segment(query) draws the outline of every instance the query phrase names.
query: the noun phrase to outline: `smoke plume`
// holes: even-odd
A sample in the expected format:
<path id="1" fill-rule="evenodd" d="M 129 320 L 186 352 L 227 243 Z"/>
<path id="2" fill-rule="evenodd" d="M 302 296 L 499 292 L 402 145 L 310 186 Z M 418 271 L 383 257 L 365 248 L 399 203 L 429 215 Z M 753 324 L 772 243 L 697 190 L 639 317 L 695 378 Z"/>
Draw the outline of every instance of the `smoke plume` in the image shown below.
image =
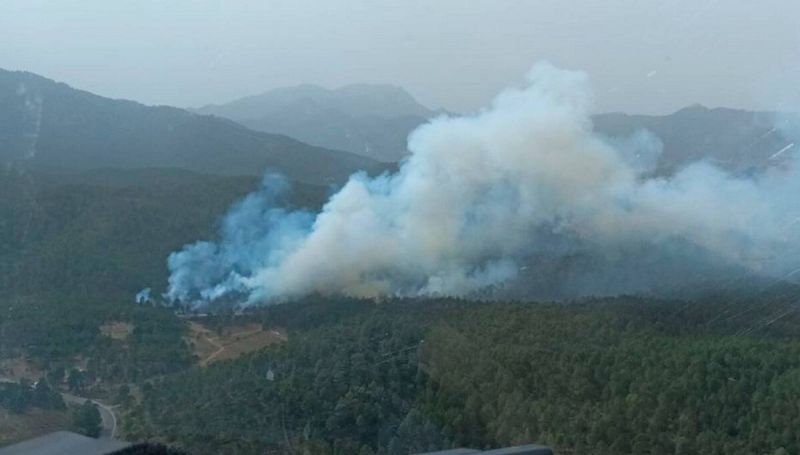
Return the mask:
<path id="1" fill-rule="evenodd" d="M 410 156 L 395 174 L 376 177 L 356 173 L 317 213 L 285 210 L 279 202 L 289 187 L 282 177 L 267 176 L 262 187 L 232 208 L 224 219 L 219 241 L 190 244 L 169 256 L 168 300 L 199 307 L 220 299 L 247 305 L 317 293 L 368 296 L 468 295 L 523 280 L 536 281 L 536 275 L 559 267 L 575 257 L 596 258 L 590 267 L 574 269 L 560 277 L 576 286 L 575 293 L 636 291 L 668 279 L 667 274 L 690 270 L 692 274 L 715 270 L 742 270 L 773 276 L 790 273 L 797 264 L 800 180 L 794 167 L 770 170 L 754 177 L 734 177 L 706 162 L 695 163 L 668 177 L 648 177 L 660 150 L 660 141 L 646 130 L 626 139 L 607 139 L 592 131 L 592 94 L 586 75 L 539 64 L 530 71 L 526 87 L 502 92 L 488 108 L 472 116 L 441 116 L 418 128 L 409 137 Z"/>
<path id="2" fill-rule="evenodd" d="M 151 288 L 144 288 L 137 293 L 134 298 L 136 303 L 143 304 L 148 303 L 152 301 L 151 292 L 152 292 Z"/>

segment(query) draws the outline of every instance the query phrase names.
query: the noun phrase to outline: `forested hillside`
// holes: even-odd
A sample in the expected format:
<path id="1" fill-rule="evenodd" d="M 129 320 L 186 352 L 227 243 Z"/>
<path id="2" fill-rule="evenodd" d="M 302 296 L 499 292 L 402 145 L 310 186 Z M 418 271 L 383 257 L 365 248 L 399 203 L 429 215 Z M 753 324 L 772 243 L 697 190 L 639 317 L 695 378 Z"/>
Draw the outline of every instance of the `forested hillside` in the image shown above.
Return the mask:
<path id="1" fill-rule="evenodd" d="M 148 383 L 142 400 L 126 418 L 126 431 L 133 437 L 176 443 L 196 453 L 274 453 L 403 454 L 455 446 L 492 447 L 528 442 L 548 444 L 567 454 L 794 454 L 800 447 L 794 427 L 800 422 L 800 413 L 794 403 L 800 378 L 800 323 L 794 302 L 785 295 L 796 290 L 775 286 L 745 298 L 719 294 L 691 303 L 629 298 L 593 300 L 568 304 L 516 303 L 472 303 L 450 300 L 431 300 L 374 302 L 317 298 L 267 309 L 254 316 L 267 325 L 288 327 L 290 336 L 287 344 L 201 370 L 193 370 Z"/>
<path id="2" fill-rule="evenodd" d="M 102 170 L 77 173 L 52 173 L 19 171 L 12 168 L 0 171 L 0 273 L 0 343 L 4 357 L 25 352 L 42 362 L 71 360 L 78 353 L 90 358 L 97 368 L 110 369 L 115 362 L 125 369 L 108 374 L 129 378 L 187 365 L 188 352 L 181 339 L 184 326 L 168 309 L 134 305 L 133 295 L 145 286 L 153 286 L 156 293 L 163 290 L 167 276 L 165 259 L 169 253 L 187 243 L 212 236 L 218 221 L 231 203 L 252 189 L 258 183 L 255 177 L 217 177 L 170 169 L 126 170 Z M 127 349 L 100 334 L 99 326 L 108 321 L 130 321 L 135 327 Z M 299 206 L 318 207 L 327 189 L 297 183 L 292 192 L 293 202 Z"/>

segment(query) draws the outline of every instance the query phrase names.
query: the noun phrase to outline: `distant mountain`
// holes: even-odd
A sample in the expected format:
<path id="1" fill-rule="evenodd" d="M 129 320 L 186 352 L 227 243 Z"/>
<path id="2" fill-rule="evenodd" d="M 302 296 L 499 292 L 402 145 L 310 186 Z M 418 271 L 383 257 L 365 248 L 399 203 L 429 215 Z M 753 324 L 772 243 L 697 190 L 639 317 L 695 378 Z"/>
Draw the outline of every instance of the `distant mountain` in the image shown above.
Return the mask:
<path id="1" fill-rule="evenodd" d="M 406 141 L 409 133 L 437 113 L 417 103 L 412 96 L 400 88 L 386 85 L 365 85 L 361 84 L 331 90 L 312 85 L 277 89 L 263 94 L 244 98 L 220 105 L 211 105 L 200 108 L 196 112 L 228 118 L 256 130 L 272 133 L 285 134 L 311 144 L 348 151 L 382 161 L 397 161 L 407 155 Z M 759 112 L 721 108 L 710 109 L 699 105 L 693 105 L 668 115 L 656 116 L 609 113 L 594 116 L 595 129 L 601 134 L 612 137 L 627 137 L 645 128 L 663 141 L 663 152 L 657 162 L 657 172 L 668 174 L 691 162 L 706 159 L 732 172 L 751 172 L 780 162 L 783 157 L 772 156 L 792 143 L 776 129 L 777 113 Z"/>
<path id="2" fill-rule="evenodd" d="M 397 161 L 407 154 L 406 141 L 409 132 L 437 113 L 423 107 L 401 88 L 384 85 L 353 85 L 334 90 L 308 85 L 282 89 L 216 106 L 207 106 L 194 113 L 173 107 L 144 105 L 131 101 L 107 99 L 30 73 L 0 70 L 0 163 L 14 162 L 27 168 L 83 171 L 93 169 L 126 168 L 181 168 L 196 172 L 226 175 L 259 175 L 270 167 L 294 180 L 321 185 L 340 182 L 356 170 L 381 171 L 389 167 L 377 161 Z M 612 137 L 625 137 L 645 128 L 664 142 L 656 172 L 666 175 L 693 161 L 704 158 L 732 172 L 750 173 L 781 162 L 790 155 L 783 152 L 793 144 L 777 127 L 777 114 L 693 105 L 669 115 L 655 116 L 609 113 L 593 117 L 597 132 Z M 781 118 L 799 123 L 796 115 Z"/>
<path id="3" fill-rule="evenodd" d="M 0 162 L 14 162 L 26 168 L 79 170 L 114 168 L 175 167 L 198 172 L 225 175 L 260 175 L 266 169 L 274 169 L 297 181 L 319 184 L 339 183 L 356 170 L 378 171 L 386 166 L 367 158 L 343 151 L 328 150 L 303 143 L 289 137 L 253 131 L 233 122 L 215 117 L 200 115 L 173 107 L 144 105 L 130 101 L 109 99 L 76 89 L 31 73 L 0 70 Z"/>
<path id="4" fill-rule="evenodd" d="M 310 84 L 297 85 L 299 86 L 278 88 L 259 95 L 245 97 L 220 105 L 209 105 L 201 108 L 196 111 L 227 117 L 252 118 L 281 111 L 287 107 L 296 106 L 304 106 L 310 109 L 315 108 L 333 109 L 342 113 L 358 117 L 375 116 L 387 118 L 410 115 L 423 117 L 434 113 L 420 104 L 403 88 L 384 84 L 354 84 L 335 89 L 329 89 Z"/>
<path id="5" fill-rule="evenodd" d="M 657 172 L 670 173 L 691 162 L 704 158 L 727 170 L 738 173 L 751 173 L 783 161 L 788 155 L 780 152 L 791 148 L 792 140 L 784 136 L 777 124 L 790 122 L 800 124 L 797 116 L 770 112 L 759 112 L 721 108 L 710 109 L 700 105 L 692 105 L 669 115 L 660 116 L 630 115 L 616 112 L 594 116 L 595 129 L 602 134 L 615 137 L 629 136 L 638 130 L 647 129 L 663 141 L 663 151 L 657 163 Z"/>
<path id="6" fill-rule="evenodd" d="M 221 105 L 211 105 L 200 108 L 195 112 L 228 118 L 258 131 L 287 135 L 317 146 L 344 150 L 384 162 L 398 161 L 407 155 L 406 140 L 409 133 L 437 113 L 419 104 L 410 94 L 400 87 L 388 85 L 358 84 L 332 90 L 313 85 L 303 85 L 273 90 L 260 95 L 246 97 Z"/>

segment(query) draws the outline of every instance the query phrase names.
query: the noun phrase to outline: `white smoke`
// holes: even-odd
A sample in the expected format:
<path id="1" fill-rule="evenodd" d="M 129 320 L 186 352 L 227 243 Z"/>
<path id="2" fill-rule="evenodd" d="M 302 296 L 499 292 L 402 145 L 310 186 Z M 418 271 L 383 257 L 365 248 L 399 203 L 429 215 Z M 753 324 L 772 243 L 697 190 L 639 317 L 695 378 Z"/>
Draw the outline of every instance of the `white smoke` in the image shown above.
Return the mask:
<path id="1" fill-rule="evenodd" d="M 144 288 L 138 292 L 135 296 L 135 302 L 139 304 L 143 304 L 148 303 L 152 301 L 151 292 L 152 292 L 151 288 Z"/>
<path id="2" fill-rule="evenodd" d="M 677 261 L 706 261 L 754 270 L 753 258 L 771 258 L 767 267 L 758 261 L 760 273 L 783 274 L 792 266 L 799 243 L 797 230 L 785 227 L 800 215 L 800 181 L 794 168 L 772 171 L 754 178 L 735 178 L 705 162 L 695 163 L 669 178 L 645 178 L 642 174 L 652 169 L 661 146 L 658 139 L 644 131 L 625 141 L 608 140 L 592 132 L 592 96 L 586 75 L 539 63 L 529 72 L 527 87 L 503 91 L 487 109 L 473 116 L 436 118 L 411 133 L 408 146 L 411 154 L 396 174 L 373 178 L 356 173 L 324 206 L 320 213 L 292 212 L 276 207 L 274 198 L 284 184 L 270 176 L 260 191 L 250 195 L 226 216 L 220 241 L 191 244 L 169 257 L 170 279 L 166 299 L 198 306 L 223 298 L 251 304 L 315 293 L 339 293 L 358 296 L 467 295 L 486 287 L 512 281 L 530 258 L 544 256 L 555 262 L 569 253 L 624 257 L 634 244 L 638 255 L 657 257 L 677 243 L 684 245 Z"/>

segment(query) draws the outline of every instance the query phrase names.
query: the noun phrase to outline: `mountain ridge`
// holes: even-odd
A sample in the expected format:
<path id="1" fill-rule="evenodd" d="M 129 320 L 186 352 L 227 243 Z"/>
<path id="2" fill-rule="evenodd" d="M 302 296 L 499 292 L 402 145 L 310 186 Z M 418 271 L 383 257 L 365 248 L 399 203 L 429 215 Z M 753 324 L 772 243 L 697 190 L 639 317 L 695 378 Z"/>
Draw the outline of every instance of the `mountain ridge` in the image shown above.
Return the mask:
<path id="1" fill-rule="evenodd" d="M 781 130 L 793 125 L 800 125 L 800 119 L 796 114 L 766 111 L 754 111 L 722 107 L 711 108 L 695 103 L 666 115 L 629 114 L 617 112 L 597 114 L 592 117 L 595 131 L 607 137 L 629 137 L 638 131 L 645 130 L 655 135 L 662 143 L 663 149 L 657 161 L 657 173 L 670 174 L 692 162 L 706 160 L 732 173 L 748 173 L 757 172 L 773 165 L 780 164 L 785 157 L 774 157 L 775 153 L 792 144 L 791 134 Z"/>
<path id="2" fill-rule="evenodd" d="M 228 118 L 255 130 L 276 134 L 285 134 L 314 145 L 344 150 L 384 162 L 399 161 L 407 155 L 406 138 L 414 129 L 439 113 L 420 104 L 402 87 L 384 84 L 351 84 L 335 89 L 329 89 L 309 84 L 274 89 L 260 94 L 240 98 L 227 103 L 203 106 L 195 112 Z"/>
<path id="3" fill-rule="evenodd" d="M 380 173 L 385 167 L 372 160 L 345 151 L 331 150 L 306 144 L 287 136 L 254 131 L 230 120 L 198 114 L 170 106 L 148 106 L 134 101 L 106 98 L 29 72 L 0 70 L 0 161 L 26 167 L 74 170 L 101 168 L 177 167 L 197 172 L 227 175 L 261 175 L 267 168 L 279 171 L 291 179 L 316 184 L 342 183 L 351 173 L 361 170 Z"/>
<path id="4" fill-rule="evenodd" d="M 404 99 L 414 100 L 403 88 L 387 85 L 354 84 L 335 89 L 328 89 L 315 85 L 305 84 L 292 87 L 280 88 L 221 104 L 204 106 L 196 111 L 231 119 L 255 130 L 288 135 L 315 145 L 345 150 L 385 162 L 399 161 L 408 156 L 407 137 L 416 128 L 444 111 L 434 111 L 421 106 L 423 115 L 385 103 L 372 103 L 383 107 L 385 111 L 362 116 L 363 110 L 349 108 L 344 101 L 329 102 L 343 92 L 362 92 L 362 97 L 375 90 L 402 91 Z M 631 137 L 643 130 L 653 133 L 663 146 L 655 164 L 655 172 L 662 175 L 672 174 L 693 161 L 707 160 L 730 172 L 739 173 L 755 172 L 780 162 L 771 156 L 793 142 L 774 127 L 781 116 L 792 119 L 792 114 L 721 107 L 711 108 L 695 103 L 668 114 L 647 115 L 618 112 L 599 113 L 592 116 L 595 132 L 618 141 Z"/>
<path id="5" fill-rule="evenodd" d="M 306 99 L 310 101 L 335 105 L 341 111 L 349 115 L 358 116 L 378 115 L 384 117 L 402 116 L 407 115 L 428 116 L 437 112 L 422 105 L 407 91 L 402 87 L 390 84 L 362 83 L 354 83 L 331 89 L 315 84 L 300 84 L 293 86 L 279 87 L 257 94 L 245 96 L 223 103 L 212 103 L 190 110 L 194 112 L 205 113 L 226 117 L 226 111 L 238 111 L 236 116 L 253 117 L 264 115 L 264 108 L 279 108 L 284 104 L 289 104 L 298 99 Z M 343 103 L 359 101 L 365 103 L 360 105 Z M 258 111 L 241 112 L 256 107 Z M 376 98 L 383 98 L 380 102 Z"/>

